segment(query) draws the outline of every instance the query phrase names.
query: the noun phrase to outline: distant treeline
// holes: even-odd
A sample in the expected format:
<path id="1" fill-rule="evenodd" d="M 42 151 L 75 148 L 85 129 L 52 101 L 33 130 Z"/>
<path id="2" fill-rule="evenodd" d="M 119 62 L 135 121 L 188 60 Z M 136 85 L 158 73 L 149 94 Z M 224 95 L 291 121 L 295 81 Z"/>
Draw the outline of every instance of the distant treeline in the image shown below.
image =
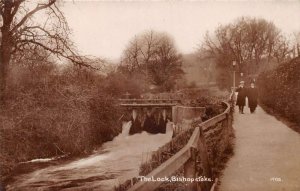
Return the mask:
<path id="1" fill-rule="evenodd" d="M 260 100 L 262 104 L 273 109 L 276 112 L 284 116 L 294 122 L 300 125 L 300 117 L 299 119 L 300 113 L 300 56 L 288 62 L 284 63 L 279 66 L 275 70 L 271 70 L 263 73 L 259 75 L 258 81 L 260 93 Z"/>
<path id="2" fill-rule="evenodd" d="M 299 55 L 300 39 L 300 33 L 298 32 L 293 34 L 291 40 L 272 22 L 261 18 L 241 17 L 232 22 L 224 25 L 219 26 L 212 32 L 208 32 L 205 37 L 200 50 L 199 51 L 199 57 L 205 59 L 209 58 L 214 60 L 216 64 L 216 81 L 219 87 L 225 89 L 229 89 L 232 85 L 233 78 L 232 71 L 235 70 L 237 79 L 241 76 L 244 78 L 256 78 L 257 75 L 262 72 L 276 67 L 281 63 L 286 62 Z M 233 70 L 233 60 L 236 64 Z"/>

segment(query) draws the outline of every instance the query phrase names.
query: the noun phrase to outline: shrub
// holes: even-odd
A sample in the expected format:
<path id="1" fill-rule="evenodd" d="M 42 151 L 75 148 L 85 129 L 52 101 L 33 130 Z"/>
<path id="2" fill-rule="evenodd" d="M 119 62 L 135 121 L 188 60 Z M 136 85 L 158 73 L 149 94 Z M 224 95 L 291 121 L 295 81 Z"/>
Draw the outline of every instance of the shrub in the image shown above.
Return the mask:
<path id="1" fill-rule="evenodd" d="M 121 111 L 115 103 L 114 98 L 103 91 L 103 83 L 106 78 L 88 69 L 69 66 L 63 69 L 49 63 L 42 63 L 30 67 L 27 65 L 13 65 L 11 69 L 10 74 L 6 104 L 0 108 L 0 160 L 1 178 L 7 175 L 10 171 L 17 163 L 37 158 L 42 158 L 65 154 L 77 155 L 89 152 L 104 142 L 111 139 L 120 132 L 121 127 L 117 120 Z"/>
<path id="2" fill-rule="evenodd" d="M 300 113 L 300 58 L 298 57 L 286 63 L 281 64 L 279 67 L 274 70 L 268 71 L 263 73 L 259 75 L 258 82 L 259 89 L 260 95 L 260 102 L 264 105 L 273 109 L 277 112 L 281 114 L 292 121 L 300 125 L 300 117 L 299 119 Z"/>

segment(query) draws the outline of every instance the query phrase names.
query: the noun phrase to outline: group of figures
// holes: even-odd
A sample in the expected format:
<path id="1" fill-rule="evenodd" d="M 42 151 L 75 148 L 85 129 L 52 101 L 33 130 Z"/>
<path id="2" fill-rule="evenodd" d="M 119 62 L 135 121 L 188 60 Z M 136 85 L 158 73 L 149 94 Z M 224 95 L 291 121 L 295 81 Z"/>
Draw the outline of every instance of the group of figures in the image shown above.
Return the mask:
<path id="1" fill-rule="evenodd" d="M 236 90 L 238 93 L 236 105 L 240 106 L 239 107 L 239 113 L 244 114 L 244 107 L 246 104 L 246 96 L 248 99 L 248 107 L 250 108 L 250 112 L 253 113 L 254 113 L 258 103 L 258 91 L 256 87 L 255 88 L 255 83 L 252 81 L 250 85 L 251 86 L 247 88 L 243 85 L 245 84 L 244 81 L 241 81 L 239 86 Z"/>
<path id="2" fill-rule="evenodd" d="M 167 112 L 164 108 L 162 111 L 163 112 L 155 113 L 154 114 L 153 110 L 149 109 L 146 111 L 146 115 L 143 117 L 138 117 L 137 115 L 137 111 L 135 110 L 133 110 L 131 119 L 132 123 L 129 133 L 131 135 L 145 131 L 152 134 L 165 133 L 166 133 L 166 128 L 167 124 L 170 120 L 171 119 L 167 116 Z"/>

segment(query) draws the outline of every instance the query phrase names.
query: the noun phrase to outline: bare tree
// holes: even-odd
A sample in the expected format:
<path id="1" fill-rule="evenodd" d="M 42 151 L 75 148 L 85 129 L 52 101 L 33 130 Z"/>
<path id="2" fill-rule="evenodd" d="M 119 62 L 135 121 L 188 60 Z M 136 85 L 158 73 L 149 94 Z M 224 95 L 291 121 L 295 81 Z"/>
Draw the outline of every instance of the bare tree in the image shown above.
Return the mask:
<path id="1" fill-rule="evenodd" d="M 283 36 L 281 34 L 274 44 L 273 56 L 276 58 L 278 64 L 282 62 L 286 60 L 285 59 L 289 54 L 293 52 L 292 47 L 291 49 L 289 41 Z"/>
<path id="2" fill-rule="evenodd" d="M 204 43 L 202 48 L 208 52 L 212 57 L 217 58 L 218 65 L 224 67 L 229 67 L 233 60 L 237 61 L 240 70 L 247 73 L 255 73 L 263 59 L 267 59 L 269 61 L 276 57 L 278 62 L 282 62 L 286 58 L 290 51 L 288 41 L 282 36 L 280 31 L 274 24 L 263 19 L 247 18 L 242 17 L 235 22 L 224 26 L 219 26 L 216 30 L 213 36 L 211 36 L 207 33 Z"/>
<path id="3" fill-rule="evenodd" d="M 181 66 L 181 57 L 178 53 L 176 49 L 173 41 L 168 35 L 164 33 L 160 33 L 152 31 L 147 32 L 137 36 L 130 42 L 128 46 L 125 50 L 123 54 L 121 67 L 125 68 L 130 74 L 137 73 L 143 74 L 148 82 L 154 85 L 167 87 L 165 88 L 169 90 L 175 83 L 176 79 L 180 78 L 183 73 Z"/>
<path id="4" fill-rule="evenodd" d="M 70 60 L 74 63 L 81 65 L 88 66 L 75 51 L 74 46 L 69 37 L 70 33 L 70 30 L 63 14 L 59 8 L 58 0 L 40 0 L 36 1 L 22 0 L 0 0 L 1 28 L 0 63 L 0 91 L 1 101 L 3 104 L 6 87 L 6 83 L 8 72 L 8 68 L 11 61 L 14 57 L 20 57 L 24 56 L 25 52 L 32 51 L 38 55 L 41 49 L 45 50 L 50 55 L 55 55 L 60 58 L 65 58 Z"/>
<path id="5" fill-rule="evenodd" d="M 293 45 L 293 56 L 296 57 L 300 57 L 300 32 L 294 32 L 293 35 L 293 39 L 292 39 L 294 47 Z"/>
<path id="6" fill-rule="evenodd" d="M 142 64 L 142 60 L 140 58 L 140 45 L 138 40 L 136 36 L 129 44 L 128 48 L 124 51 L 122 61 L 122 66 L 127 72 L 132 73 L 140 68 Z"/>

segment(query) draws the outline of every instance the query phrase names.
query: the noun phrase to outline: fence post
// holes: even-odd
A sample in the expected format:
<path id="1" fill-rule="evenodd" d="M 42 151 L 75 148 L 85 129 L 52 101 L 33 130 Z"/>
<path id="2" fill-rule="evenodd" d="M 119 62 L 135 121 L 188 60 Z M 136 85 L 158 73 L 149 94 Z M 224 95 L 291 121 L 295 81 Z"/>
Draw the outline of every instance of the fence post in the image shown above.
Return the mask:
<path id="1" fill-rule="evenodd" d="M 196 176 L 196 157 L 197 153 L 196 149 L 192 147 L 191 150 L 191 157 L 184 165 L 184 177 L 187 178 L 192 178 L 194 181 L 192 182 L 187 182 L 186 190 L 189 191 L 195 191 L 197 189 L 197 185 L 195 181 L 195 180 Z"/>
<path id="2" fill-rule="evenodd" d="M 230 129 L 229 130 L 230 120 L 230 113 L 226 113 L 226 119 L 223 121 L 222 126 L 224 132 L 225 130 L 225 133 L 223 133 L 224 146 L 224 150 L 221 152 L 225 152 L 224 151 L 227 147 L 229 143 Z"/>
<path id="3" fill-rule="evenodd" d="M 205 138 L 203 132 L 202 126 L 200 124 L 200 137 L 198 143 L 199 154 L 201 159 L 203 169 L 203 173 L 202 175 L 208 178 L 213 178 L 212 176 L 212 172 L 211 167 L 209 161 L 208 153 L 205 141 Z M 212 185 L 212 183 L 210 182 L 202 182 L 200 188 L 201 186 L 201 191 L 209 191 Z"/>

